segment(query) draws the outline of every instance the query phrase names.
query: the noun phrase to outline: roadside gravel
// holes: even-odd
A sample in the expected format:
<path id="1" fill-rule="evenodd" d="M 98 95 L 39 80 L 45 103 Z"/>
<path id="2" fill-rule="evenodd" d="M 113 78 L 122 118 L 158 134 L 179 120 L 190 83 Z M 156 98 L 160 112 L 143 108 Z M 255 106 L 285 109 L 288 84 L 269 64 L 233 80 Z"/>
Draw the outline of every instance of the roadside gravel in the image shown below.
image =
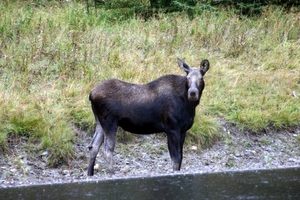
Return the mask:
<path id="1" fill-rule="evenodd" d="M 97 180 L 149 176 L 172 174 L 170 158 L 168 153 L 166 136 L 165 134 L 141 135 L 135 135 L 132 141 L 125 143 L 117 142 L 114 157 L 116 174 L 112 176 L 108 175 L 106 164 L 102 156 L 101 149 L 98 155 L 95 168 L 95 175 L 92 177 L 87 177 L 88 153 L 87 147 L 92 137 L 84 132 L 78 131 L 77 141 L 74 145 L 75 155 L 74 159 L 67 164 L 63 164 L 56 168 L 49 168 L 46 164 L 48 152 L 26 152 L 26 138 L 22 138 L 11 143 L 11 152 L 0 156 L 0 188 L 28 185 L 46 184 L 72 182 L 82 180 Z M 227 123 L 223 122 L 222 138 L 209 148 L 200 150 L 195 146 L 189 145 L 185 145 L 184 150 L 184 156 L 181 171 L 175 173 L 200 173 L 272 168 L 300 167 L 300 142 L 298 138 L 300 137 L 300 127 L 287 131 L 283 131 L 277 132 L 269 131 L 263 134 L 255 135 L 245 132 L 241 132 L 236 128 Z"/>

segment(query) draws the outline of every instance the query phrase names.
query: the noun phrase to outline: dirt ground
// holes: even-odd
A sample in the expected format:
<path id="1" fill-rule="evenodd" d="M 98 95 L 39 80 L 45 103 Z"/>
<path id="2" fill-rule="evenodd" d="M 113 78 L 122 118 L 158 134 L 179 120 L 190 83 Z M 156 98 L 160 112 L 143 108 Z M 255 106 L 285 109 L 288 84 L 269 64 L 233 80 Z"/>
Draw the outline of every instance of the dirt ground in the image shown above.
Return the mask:
<path id="1" fill-rule="evenodd" d="M 14 141 L 10 148 L 11 152 L 0 156 L 0 188 L 28 185 L 70 182 L 81 180 L 98 180 L 118 178 L 127 178 L 132 177 L 164 175 L 173 173 L 170 159 L 167 147 L 166 134 L 140 135 L 134 135 L 132 141 L 125 143 L 117 142 L 114 157 L 116 175 L 110 176 L 107 172 L 107 166 L 102 156 L 101 149 L 98 155 L 95 168 L 95 175 L 87 178 L 88 152 L 87 146 L 93 137 L 84 132 L 78 131 L 78 135 L 77 140 L 74 144 L 75 154 L 74 159 L 67 164 L 63 164 L 56 168 L 49 168 L 46 164 L 48 153 L 47 151 L 39 152 L 26 152 L 25 148 L 26 144 L 26 138 Z M 184 154 L 181 171 L 175 173 L 200 173 L 243 170 L 273 168 L 296 167 L 300 167 L 300 142 L 298 138 L 300 137 L 300 126 L 292 129 L 278 132 L 268 131 L 264 134 L 256 135 L 241 131 L 227 123 L 223 122 L 222 138 L 209 148 L 200 150 L 195 146 L 189 145 L 185 145 L 184 150 Z"/>

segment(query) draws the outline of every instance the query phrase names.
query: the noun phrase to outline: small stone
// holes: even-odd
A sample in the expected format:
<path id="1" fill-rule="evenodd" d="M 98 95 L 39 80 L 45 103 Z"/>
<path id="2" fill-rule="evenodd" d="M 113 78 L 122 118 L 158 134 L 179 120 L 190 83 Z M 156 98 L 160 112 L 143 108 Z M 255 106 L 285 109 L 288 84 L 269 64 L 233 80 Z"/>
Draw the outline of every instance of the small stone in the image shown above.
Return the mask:
<path id="1" fill-rule="evenodd" d="M 99 164 L 95 164 L 94 166 L 94 170 L 100 171 L 99 170 L 100 167 Z"/>
<path id="2" fill-rule="evenodd" d="M 127 164 L 125 167 L 121 169 L 121 172 L 124 173 L 128 173 L 130 170 L 130 168 Z"/>
<path id="3" fill-rule="evenodd" d="M 16 173 L 17 171 L 17 169 L 13 168 L 9 170 L 13 173 Z"/>
<path id="4" fill-rule="evenodd" d="M 197 146 L 192 146 L 191 145 L 190 150 L 196 151 L 198 149 Z"/>
<path id="5" fill-rule="evenodd" d="M 48 152 L 46 151 L 43 152 L 39 155 L 43 156 L 47 156 L 48 154 Z"/>
<path id="6" fill-rule="evenodd" d="M 69 174 L 69 170 L 63 170 L 62 173 L 64 175 L 68 175 Z"/>
<path id="7" fill-rule="evenodd" d="M 298 163 L 296 164 L 300 163 L 300 160 L 298 160 L 293 158 L 289 158 L 289 161 L 291 162 Z"/>
<path id="8" fill-rule="evenodd" d="M 81 152 L 79 153 L 78 154 L 78 158 L 80 159 L 84 159 L 86 157 L 85 153 Z"/>

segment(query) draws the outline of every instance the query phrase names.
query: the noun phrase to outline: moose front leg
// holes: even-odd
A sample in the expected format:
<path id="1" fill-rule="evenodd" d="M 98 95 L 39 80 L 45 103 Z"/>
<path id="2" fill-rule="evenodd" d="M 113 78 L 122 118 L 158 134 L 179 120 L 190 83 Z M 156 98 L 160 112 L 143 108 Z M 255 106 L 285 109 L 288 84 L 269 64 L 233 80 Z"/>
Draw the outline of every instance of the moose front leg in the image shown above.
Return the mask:
<path id="1" fill-rule="evenodd" d="M 171 132 L 167 133 L 168 143 L 168 147 L 170 155 L 172 162 L 173 170 L 175 171 L 179 171 L 181 166 L 182 158 L 182 145 L 183 145 L 180 133 L 179 131 L 173 131 L 175 132 Z M 183 140 L 184 142 L 184 139 Z"/>
<path id="2" fill-rule="evenodd" d="M 182 132 L 184 133 L 181 133 L 180 138 L 180 154 L 181 152 L 180 156 L 181 154 L 181 159 L 179 169 L 181 168 L 181 165 L 183 157 L 183 147 L 186 135 L 186 132 Z"/>
<path id="3" fill-rule="evenodd" d="M 103 142 L 104 138 L 104 133 L 99 121 L 96 116 L 96 129 L 92 140 L 89 146 L 88 147 L 90 153 L 88 169 L 88 176 L 93 176 L 94 174 L 94 167 L 96 159 L 96 157 L 99 151 L 99 149 Z"/>

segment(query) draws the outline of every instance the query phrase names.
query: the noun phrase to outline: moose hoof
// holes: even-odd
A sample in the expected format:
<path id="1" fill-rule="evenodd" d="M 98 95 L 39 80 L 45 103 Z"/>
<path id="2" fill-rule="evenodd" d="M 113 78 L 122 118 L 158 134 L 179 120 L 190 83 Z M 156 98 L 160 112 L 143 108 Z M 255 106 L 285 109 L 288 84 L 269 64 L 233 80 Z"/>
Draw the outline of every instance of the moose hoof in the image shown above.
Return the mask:
<path id="1" fill-rule="evenodd" d="M 93 171 L 88 171 L 87 176 L 93 176 L 94 175 Z"/>
<path id="2" fill-rule="evenodd" d="M 173 163 L 173 171 L 179 171 L 180 169 L 180 164 L 178 163 Z"/>

